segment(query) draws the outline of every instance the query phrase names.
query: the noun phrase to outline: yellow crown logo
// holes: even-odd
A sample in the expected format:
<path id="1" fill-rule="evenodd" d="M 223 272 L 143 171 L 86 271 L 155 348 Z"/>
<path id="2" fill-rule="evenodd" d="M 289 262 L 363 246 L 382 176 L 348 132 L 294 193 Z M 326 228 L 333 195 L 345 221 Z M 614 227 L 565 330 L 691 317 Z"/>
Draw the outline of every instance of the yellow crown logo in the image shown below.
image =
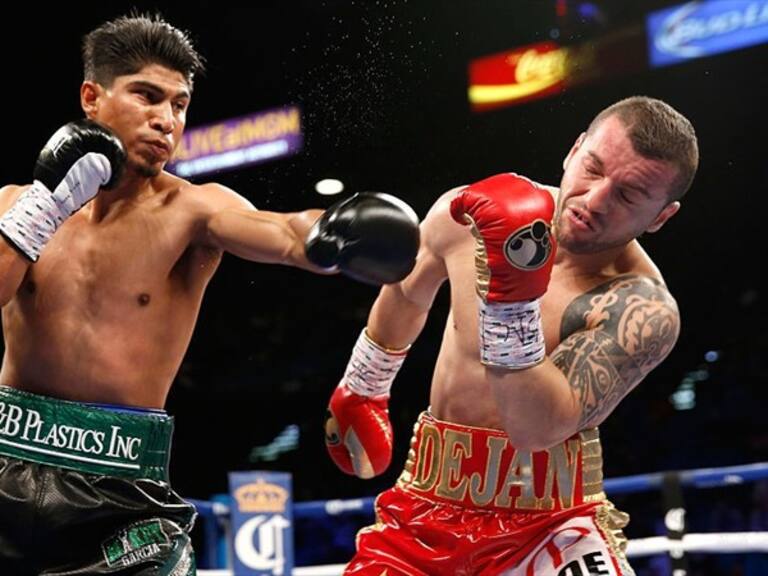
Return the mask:
<path id="1" fill-rule="evenodd" d="M 234 497 L 237 502 L 238 509 L 243 512 L 285 512 L 285 504 L 289 496 L 288 491 L 277 485 L 264 482 L 264 480 L 260 479 L 257 482 L 241 486 L 234 492 Z"/>

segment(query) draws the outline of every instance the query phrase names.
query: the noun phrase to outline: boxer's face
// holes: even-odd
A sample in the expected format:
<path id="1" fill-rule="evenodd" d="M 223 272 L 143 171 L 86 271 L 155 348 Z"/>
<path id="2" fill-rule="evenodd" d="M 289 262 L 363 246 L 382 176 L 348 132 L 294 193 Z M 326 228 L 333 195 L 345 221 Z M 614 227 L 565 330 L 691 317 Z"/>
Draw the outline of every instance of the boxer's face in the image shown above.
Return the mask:
<path id="1" fill-rule="evenodd" d="M 185 126 L 187 109 L 192 95 L 182 73 L 157 64 L 149 64 L 134 74 L 117 76 L 109 87 L 86 81 L 81 89 L 81 101 L 88 117 L 110 127 L 122 140 L 127 150 L 127 167 L 146 177 L 157 176 L 171 157 L 179 142 Z"/>
<path id="2" fill-rule="evenodd" d="M 569 251 L 576 253 L 593 253 L 623 245 L 645 232 L 656 232 L 679 208 L 679 202 L 670 203 L 668 198 L 678 171 L 674 165 L 665 161 L 646 158 L 636 153 L 621 121 L 615 117 L 608 117 L 589 135 L 582 134 L 566 157 L 555 219 L 559 245 Z"/>

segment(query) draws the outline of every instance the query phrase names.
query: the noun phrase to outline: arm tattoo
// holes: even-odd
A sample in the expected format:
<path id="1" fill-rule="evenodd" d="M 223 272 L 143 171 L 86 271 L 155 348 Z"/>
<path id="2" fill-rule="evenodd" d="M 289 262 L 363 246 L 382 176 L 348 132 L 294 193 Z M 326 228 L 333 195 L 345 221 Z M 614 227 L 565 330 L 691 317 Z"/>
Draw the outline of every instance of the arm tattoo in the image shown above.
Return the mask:
<path id="1" fill-rule="evenodd" d="M 624 396 L 667 356 L 675 344 L 679 331 L 679 314 L 675 301 L 664 286 L 657 281 L 642 276 L 623 276 L 605 283 L 573 300 L 564 313 L 561 328 L 561 344 L 552 352 L 551 359 L 566 376 L 581 407 L 580 428 L 593 426 L 602 422 Z"/>

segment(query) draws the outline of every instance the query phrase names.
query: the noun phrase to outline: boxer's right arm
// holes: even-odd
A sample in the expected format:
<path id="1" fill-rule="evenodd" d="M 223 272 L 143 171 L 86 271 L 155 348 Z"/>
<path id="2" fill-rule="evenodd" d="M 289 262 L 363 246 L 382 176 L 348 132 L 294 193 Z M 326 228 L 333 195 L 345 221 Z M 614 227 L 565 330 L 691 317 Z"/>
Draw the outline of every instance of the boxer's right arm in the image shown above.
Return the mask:
<path id="1" fill-rule="evenodd" d="M 5 306 L 15 295 L 22 281 L 31 262 L 26 258 L 14 247 L 6 241 L 0 240 L 0 307 Z M 24 191 L 25 187 L 9 185 L 0 189 L 0 218 L 13 205 L 20 194 Z"/>
<path id="2" fill-rule="evenodd" d="M 368 479 L 385 471 L 391 459 L 393 437 L 388 415 L 389 390 L 411 344 L 423 329 L 429 311 L 439 288 L 447 278 L 447 269 L 439 248 L 445 231 L 442 223 L 447 221 L 447 203 L 444 197 L 434 206 L 421 225 L 421 242 L 414 270 L 400 282 L 383 286 L 368 317 L 368 324 L 355 345 L 344 376 L 331 397 L 326 424 L 326 445 L 330 455 L 339 468 L 347 473 Z"/>
<path id="3" fill-rule="evenodd" d="M 45 246 L 64 221 L 94 197 L 101 188 L 109 188 L 118 182 L 125 159 L 125 151 L 118 137 L 107 128 L 91 120 L 80 120 L 61 127 L 48 141 L 38 156 L 33 172 L 34 181 L 31 186 L 24 190 L 0 218 L 0 232 L 5 239 L 32 262 L 36 262 Z"/>
<path id="4" fill-rule="evenodd" d="M 288 264 L 319 273 L 341 272 L 357 280 L 377 285 L 399 281 L 413 268 L 419 244 L 418 218 L 411 208 L 401 200 L 389 195 L 380 193 L 360 193 L 338 202 L 324 211 L 312 210 L 292 214 L 258 211 L 237 194 L 218 185 L 206 185 L 210 206 L 203 228 L 203 243 L 255 262 Z"/>

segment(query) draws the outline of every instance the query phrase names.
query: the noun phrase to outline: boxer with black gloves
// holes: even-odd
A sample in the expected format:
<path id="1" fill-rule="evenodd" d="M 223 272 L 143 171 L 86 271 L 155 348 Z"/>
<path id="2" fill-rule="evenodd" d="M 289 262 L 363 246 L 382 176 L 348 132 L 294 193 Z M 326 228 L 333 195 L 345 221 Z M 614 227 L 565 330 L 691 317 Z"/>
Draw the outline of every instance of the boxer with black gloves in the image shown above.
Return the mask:
<path id="1" fill-rule="evenodd" d="M 404 280 L 382 287 L 339 386 L 332 394 L 325 442 L 335 463 L 345 472 L 366 478 L 383 472 L 390 460 L 393 438 L 387 411 L 388 392 L 409 348 L 421 331 L 437 291 L 446 279 L 450 281 L 451 307 L 431 384 L 430 407 L 418 419 L 405 466 L 395 486 L 376 498 L 376 524 L 358 533 L 357 550 L 344 575 L 516 576 L 581 574 L 633 575 L 624 553 L 626 516 L 614 508 L 602 491 L 602 454 L 597 427 L 617 405 L 672 350 L 679 331 L 679 312 L 658 270 L 636 239 L 644 232 L 656 232 L 679 210 L 681 197 L 690 186 L 698 164 L 697 139 L 689 121 L 663 101 L 632 96 L 600 112 L 568 152 L 559 189 L 541 185 L 515 173 L 499 174 L 442 195 L 421 224 L 421 246 L 414 269 Z"/>
<path id="2" fill-rule="evenodd" d="M 306 255 L 310 262 L 327 270 L 338 270 L 351 277 L 370 284 L 378 285 L 396 282 L 404 278 L 413 269 L 419 244 L 418 218 L 413 209 L 401 200 L 389 194 L 366 192 L 357 194 L 332 206 L 324 212 L 308 233 L 305 247 Z"/>
<path id="3" fill-rule="evenodd" d="M 109 21 L 87 35 L 83 46 L 84 74 L 79 96 L 86 119 L 66 125 L 54 135 L 38 158 L 31 186 L 6 186 L 0 190 L 0 289 L 5 347 L 0 387 L 0 575 L 81 574 L 192 576 L 196 567 L 189 534 L 196 513 L 170 486 L 167 470 L 174 420 L 162 410 L 192 335 L 206 287 L 226 252 L 256 263 L 279 263 L 323 274 L 339 270 L 368 283 L 397 282 L 412 269 L 419 243 L 417 217 L 406 204 L 386 195 L 359 195 L 328 211 L 311 210 L 290 214 L 260 211 L 238 193 L 214 183 L 194 184 L 163 170 L 182 139 L 195 74 L 203 64 L 187 35 L 157 17 L 129 16 Z M 317 222 L 315 239 L 307 237 Z M 319 266 L 310 260 L 320 253 Z"/>
<path id="4" fill-rule="evenodd" d="M 100 188 L 109 188 L 118 182 L 125 159 L 125 153 L 121 141 L 108 129 L 88 119 L 67 123 L 53 135 L 39 155 L 33 173 L 34 182 L 16 201 L 0 220 L 0 233 L 33 262 L 37 261 L 43 248 L 61 224 L 96 195 Z"/>

